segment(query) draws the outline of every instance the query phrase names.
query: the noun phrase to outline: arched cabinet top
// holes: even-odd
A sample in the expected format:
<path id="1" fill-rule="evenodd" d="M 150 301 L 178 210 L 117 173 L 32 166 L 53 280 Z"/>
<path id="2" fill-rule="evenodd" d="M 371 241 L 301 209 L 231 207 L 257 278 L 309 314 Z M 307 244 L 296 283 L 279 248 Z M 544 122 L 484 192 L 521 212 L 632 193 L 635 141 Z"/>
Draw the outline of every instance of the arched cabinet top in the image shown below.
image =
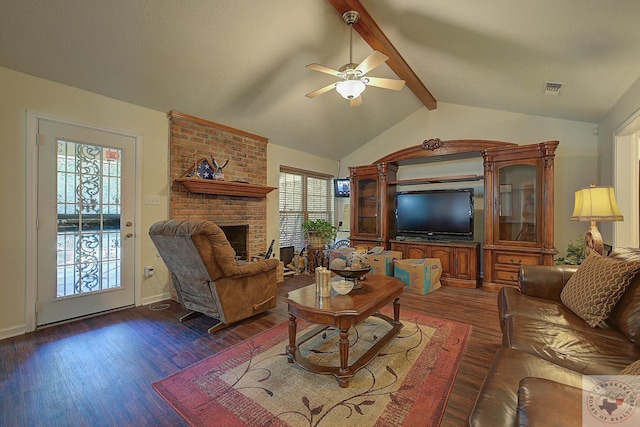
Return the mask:
<path id="1" fill-rule="evenodd" d="M 372 163 L 388 163 L 402 165 L 425 163 L 436 160 L 440 156 L 448 156 L 451 160 L 458 159 L 476 157 L 482 157 L 484 151 L 488 149 L 499 148 L 505 148 L 511 146 L 517 146 L 517 144 L 508 142 L 487 140 L 478 140 L 474 139 L 464 140 L 442 140 L 437 138 L 424 140 L 422 144 L 400 150 L 379 159 Z"/>

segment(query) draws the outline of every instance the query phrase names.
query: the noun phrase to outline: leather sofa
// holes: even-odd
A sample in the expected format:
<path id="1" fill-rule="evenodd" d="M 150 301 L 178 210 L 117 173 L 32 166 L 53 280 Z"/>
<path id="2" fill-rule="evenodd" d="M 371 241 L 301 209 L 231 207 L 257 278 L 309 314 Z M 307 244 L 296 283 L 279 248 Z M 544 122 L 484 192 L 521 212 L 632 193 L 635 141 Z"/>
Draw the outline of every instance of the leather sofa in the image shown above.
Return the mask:
<path id="1" fill-rule="evenodd" d="M 503 344 L 496 354 L 480 391 L 469 419 L 470 426 L 582 426 L 582 390 L 594 383 L 593 375 L 615 375 L 640 358 L 640 274 L 636 274 L 607 319 L 593 328 L 561 302 L 560 296 L 569 279 L 578 270 L 577 266 L 522 266 L 519 271 L 518 288 L 503 287 L 498 294 L 498 312 L 503 334 Z M 640 249 L 621 248 L 614 251 L 609 258 L 627 261 L 640 261 Z"/>

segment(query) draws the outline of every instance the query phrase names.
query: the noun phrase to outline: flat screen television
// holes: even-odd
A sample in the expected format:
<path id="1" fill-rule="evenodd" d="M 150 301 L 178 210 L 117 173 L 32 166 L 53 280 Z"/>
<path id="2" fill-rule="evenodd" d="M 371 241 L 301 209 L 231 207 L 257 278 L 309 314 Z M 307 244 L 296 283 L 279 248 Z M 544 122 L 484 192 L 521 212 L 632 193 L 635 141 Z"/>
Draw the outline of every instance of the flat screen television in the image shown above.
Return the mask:
<path id="1" fill-rule="evenodd" d="M 349 178 L 344 178 L 342 179 L 334 179 L 334 193 L 335 197 L 350 197 L 350 182 Z"/>
<path id="2" fill-rule="evenodd" d="M 474 191 L 472 187 L 462 189 L 417 191 L 398 192 L 395 195 L 395 212 L 396 236 L 412 237 L 437 240 L 474 240 Z"/>

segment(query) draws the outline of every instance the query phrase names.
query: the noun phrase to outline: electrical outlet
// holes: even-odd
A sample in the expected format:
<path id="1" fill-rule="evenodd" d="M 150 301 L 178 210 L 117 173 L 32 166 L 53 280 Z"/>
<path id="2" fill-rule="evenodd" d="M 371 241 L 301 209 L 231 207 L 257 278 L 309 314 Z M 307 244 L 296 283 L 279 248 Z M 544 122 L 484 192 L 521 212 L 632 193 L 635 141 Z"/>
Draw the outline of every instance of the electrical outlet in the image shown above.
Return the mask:
<path id="1" fill-rule="evenodd" d="M 144 269 L 144 277 L 147 278 L 152 277 L 154 274 L 154 267 L 152 266 L 145 266 Z"/>
<path id="2" fill-rule="evenodd" d="M 146 204 L 149 205 L 160 205 L 160 196 L 158 195 L 147 195 L 145 201 Z"/>

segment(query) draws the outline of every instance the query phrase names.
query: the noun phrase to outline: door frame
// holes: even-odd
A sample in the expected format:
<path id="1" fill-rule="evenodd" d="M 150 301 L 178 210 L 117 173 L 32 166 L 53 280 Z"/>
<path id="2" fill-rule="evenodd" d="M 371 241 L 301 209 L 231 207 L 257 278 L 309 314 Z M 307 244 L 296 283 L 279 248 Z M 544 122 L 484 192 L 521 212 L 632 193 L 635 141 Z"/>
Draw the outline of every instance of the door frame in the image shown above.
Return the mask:
<path id="1" fill-rule="evenodd" d="M 612 222 L 612 243 L 614 248 L 622 246 L 637 247 L 640 240 L 640 225 L 638 221 L 640 214 L 640 186 L 639 182 L 640 170 L 639 162 L 640 158 L 640 145 L 638 141 L 640 137 L 640 110 L 637 110 L 613 132 L 613 181 L 616 192 L 618 204 L 625 217 L 623 222 Z M 622 199 L 621 195 L 631 195 Z"/>
<path id="2" fill-rule="evenodd" d="M 134 190 L 134 265 L 134 301 L 135 307 L 141 305 L 142 296 L 141 281 L 137 273 L 141 260 L 141 245 L 138 232 L 142 217 L 141 212 L 142 205 L 141 201 L 142 187 L 141 171 L 142 161 L 141 157 L 142 135 L 135 133 L 111 128 L 27 110 L 26 115 L 26 226 L 25 234 L 26 276 L 25 309 L 25 332 L 33 332 L 36 328 L 37 280 L 37 267 L 38 263 L 37 250 L 37 231 L 36 227 L 38 206 L 38 160 L 37 137 L 39 120 L 46 120 L 72 126 L 82 127 L 132 138 L 134 142 L 135 157 L 134 176 L 135 183 Z"/>

